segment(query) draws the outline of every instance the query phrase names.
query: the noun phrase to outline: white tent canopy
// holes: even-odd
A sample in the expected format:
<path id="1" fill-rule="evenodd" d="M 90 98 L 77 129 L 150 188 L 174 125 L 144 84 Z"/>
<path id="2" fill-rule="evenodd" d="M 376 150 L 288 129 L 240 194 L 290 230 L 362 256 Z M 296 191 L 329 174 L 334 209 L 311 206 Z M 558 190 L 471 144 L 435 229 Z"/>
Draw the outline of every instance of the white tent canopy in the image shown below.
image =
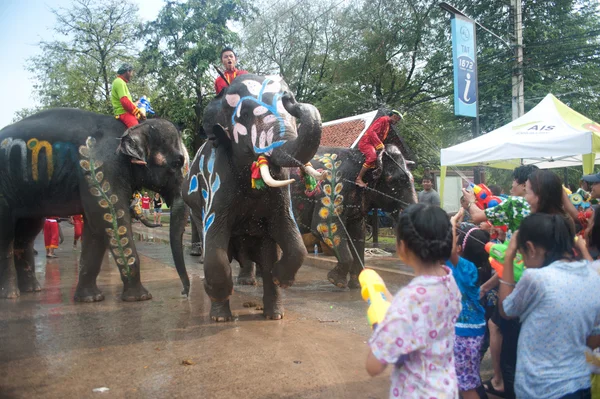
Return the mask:
<path id="1" fill-rule="evenodd" d="M 585 161 L 584 169 L 590 174 L 594 163 L 600 163 L 600 158 L 595 158 L 600 149 L 600 125 L 573 110 L 560 101 L 553 94 L 548 94 L 542 101 L 526 114 L 506 125 L 472 140 L 441 150 L 441 166 L 462 165 L 480 165 L 511 169 L 521 164 L 535 164 L 541 168 L 553 168 L 571 166 L 580 166 Z"/>

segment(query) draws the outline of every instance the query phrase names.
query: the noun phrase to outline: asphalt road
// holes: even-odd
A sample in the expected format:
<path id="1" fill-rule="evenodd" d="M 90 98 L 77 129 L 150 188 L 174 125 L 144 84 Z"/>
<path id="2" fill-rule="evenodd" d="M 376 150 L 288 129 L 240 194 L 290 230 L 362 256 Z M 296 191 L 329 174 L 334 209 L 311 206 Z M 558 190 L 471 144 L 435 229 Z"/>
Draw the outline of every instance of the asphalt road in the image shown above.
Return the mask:
<path id="1" fill-rule="evenodd" d="M 284 291 L 285 318 L 279 321 L 265 320 L 257 306 L 261 305 L 262 287 L 236 286 L 231 302 L 236 319 L 232 322 L 216 324 L 209 317 L 210 302 L 204 291 L 202 266 L 195 257 L 186 256 L 192 287 L 189 299 L 180 295 L 181 287 L 163 231 L 135 227 L 138 232 L 136 244 L 142 259 L 142 282 L 153 295 L 153 300 L 126 304 L 119 299 L 122 286 L 115 263 L 106 254 L 97 284 L 107 297 L 104 301 L 90 304 L 73 303 L 73 296 L 77 280 L 79 250 L 72 252 L 72 228 L 64 223 L 65 243 L 57 252 L 59 258 L 48 260 L 44 257 L 43 236 L 37 238 L 36 247 L 40 253 L 36 258 L 37 276 L 43 288 L 40 293 L 26 293 L 16 300 L 0 300 L 0 398 L 233 398 L 388 398 L 389 372 L 371 379 L 364 370 L 370 328 L 366 321 L 366 306 L 357 290 L 340 290 L 326 281 L 326 269 L 308 266 L 301 267 L 294 286 Z M 382 272 L 390 291 L 394 292 L 411 279 L 404 273 Z M 234 276 L 240 270 L 234 266 Z"/>

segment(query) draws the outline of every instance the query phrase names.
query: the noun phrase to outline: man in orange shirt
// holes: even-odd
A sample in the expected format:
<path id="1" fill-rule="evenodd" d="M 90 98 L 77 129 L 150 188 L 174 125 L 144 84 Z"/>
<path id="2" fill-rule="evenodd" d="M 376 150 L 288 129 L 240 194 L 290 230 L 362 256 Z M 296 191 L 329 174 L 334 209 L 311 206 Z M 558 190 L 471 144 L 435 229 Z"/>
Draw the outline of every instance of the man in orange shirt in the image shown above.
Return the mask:
<path id="1" fill-rule="evenodd" d="M 366 171 L 375 167 L 378 155 L 378 153 L 384 149 L 383 141 L 387 138 L 391 125 L 393 125 L 403 118 L 399 111 L 393 109 L 387 116 L 383 116 L 374 121 L 360 140 L 358 145 L 359 149 L 365 156 L 365 162 L 363 165 L 355 182 L 360 187 L 366 187 L 367 185 L 363 180 Z"/>
<path id="2" fill-rule="evenodd" d="M 220 94 L 223 89 L 229 86 L 236 77 L 240 75 L 247 74 L 248 72 L 244 70 L 238 70 L 236 67 L 237 62 L 237 58 L 232 48 L 226 46 L 221 52 L 221 63 L 225 69 L 222 76 L 217 77 L 214 84 L 216 95 Z"/>

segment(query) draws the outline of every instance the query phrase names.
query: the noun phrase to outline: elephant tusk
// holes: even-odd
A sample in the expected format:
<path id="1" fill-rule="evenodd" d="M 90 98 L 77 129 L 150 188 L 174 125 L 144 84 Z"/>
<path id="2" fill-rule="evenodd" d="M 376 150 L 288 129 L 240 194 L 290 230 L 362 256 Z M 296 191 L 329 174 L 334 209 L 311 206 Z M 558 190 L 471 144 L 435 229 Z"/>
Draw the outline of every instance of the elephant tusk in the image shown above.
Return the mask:
<path id="1" fill-rule="evenodd" d="M 309 165 L 305 165 L 304 168 L 305 172 L 317 180 L 323 180 L 325 177 L 325 172 L 319 172 Z"/>
<path id="2" fill-rule="evenodd" d="M 261 165 L 259 169 L 260 169 L 261 176 L 266 185 L 270 187 L 284 187 L 289 185 L 295 182 L 295 179 L 280 180 L 276 180 L 271 176 L 268 165 Z"/>

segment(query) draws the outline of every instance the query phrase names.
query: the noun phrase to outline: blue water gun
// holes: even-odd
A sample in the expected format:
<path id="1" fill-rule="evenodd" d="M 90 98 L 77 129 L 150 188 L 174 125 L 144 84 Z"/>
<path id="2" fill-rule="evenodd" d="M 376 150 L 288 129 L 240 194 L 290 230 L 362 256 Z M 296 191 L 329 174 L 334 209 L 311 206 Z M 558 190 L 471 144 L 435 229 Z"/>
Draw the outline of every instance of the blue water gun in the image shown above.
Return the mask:
<path id="1" fill-rule="evenodd" d="M 141 111 L 144 115 L 146 115 L 151 114 L 151 115 L 155 114 L 155 112 L 152 108 L 150 102 L 147 98 L 146 96 L 142 96 L 139 100 L 137 104 L 137 106 Z"/>

